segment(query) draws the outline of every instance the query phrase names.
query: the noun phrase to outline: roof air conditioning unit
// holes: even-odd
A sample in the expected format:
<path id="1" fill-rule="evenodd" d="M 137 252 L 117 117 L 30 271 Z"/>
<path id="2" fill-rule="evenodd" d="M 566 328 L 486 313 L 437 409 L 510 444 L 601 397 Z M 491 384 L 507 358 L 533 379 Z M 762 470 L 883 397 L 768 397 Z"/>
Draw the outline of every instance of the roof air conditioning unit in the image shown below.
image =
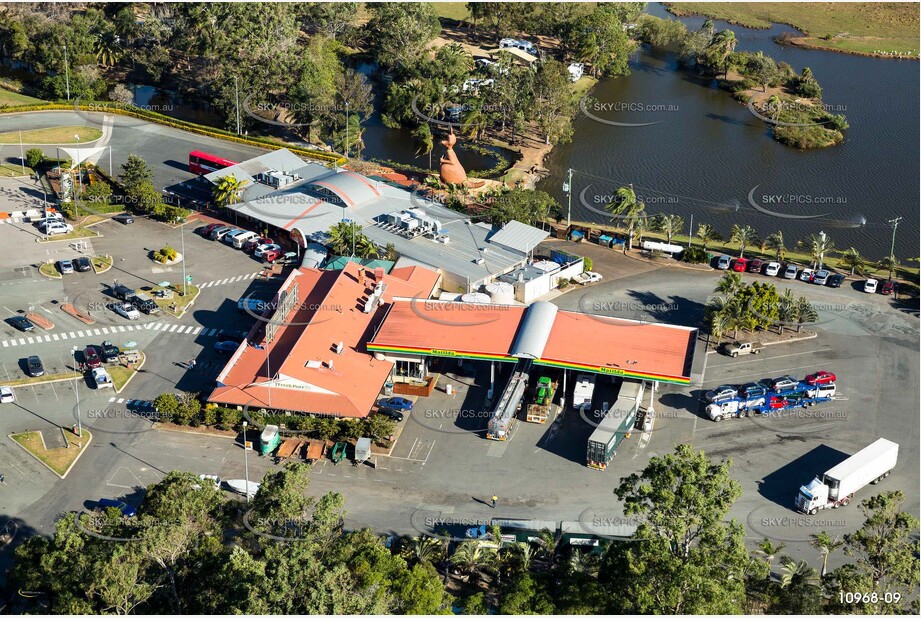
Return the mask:
<path id="1" fill-rule="evenodd" d="M 335 346 L 335 351 L 337 355 L 341 355 L 344 349 L 344 344 L 340 340 Z"/>
<path id="2" fill-rule="evenodd" d="M 481 265 L 485 263 L 485 259 L 481 257 L 474 260 L 474 263 Z"/>
<path id="3" fill-rule="evenodd" d="M 329 369 L 332 370 L 334 367 L 334 361 L 331 359 L 330 359 L 327 364 Z"/>

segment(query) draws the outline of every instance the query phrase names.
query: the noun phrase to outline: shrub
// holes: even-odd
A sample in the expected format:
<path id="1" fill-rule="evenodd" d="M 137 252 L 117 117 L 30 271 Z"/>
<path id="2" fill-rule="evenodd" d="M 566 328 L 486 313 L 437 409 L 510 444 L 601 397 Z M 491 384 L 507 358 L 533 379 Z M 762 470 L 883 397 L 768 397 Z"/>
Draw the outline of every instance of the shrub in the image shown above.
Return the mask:
<path id="1" fill-rule="evenodd" d="M 588 257 L 583 258 L 584 270 L 588 271 L 592 271 L 593 269 L 593 260 Z"/>
<path id="2" fill-rule="evenodd" d="M 177 397 L 177 404 L 176 423 L 182 425 L 198 426 L 200 421 L 201 409 L 201 404 L 196 394 L 192 393 L 184 393 Z"/>
<path id="3" fill-rule="evenodd" d="M 218 413 L 216 404 L 208 403 L 202 408 L 201 415 L 201 425 L 208 426 L 216 426 L 218 419 Z"/>
<path id="4" fill-rule="evenodd" d="M 154 253 L 154 259 L 159 262 L 164 263 L 169 262 L 174 260 L 178 257 L 178 253 L 171 246 L 166 246 Z"/>
<path id="5" fill-rule="evenodd" d="M 557 285 L 558 289 L 562 290 L 566 288 L 570 285 L 570 280 L 568 279 L 562 279 L 562 278 L 558 280 Z"/>
<path id="6" fill-rule="evenodd" d="M 25 156 L 26 162 L 29 167 L 34 169 L 44 161 L 44 154 L 42 149 L 38 148 L 31 148 L 25 152 Z"/>
<path id="7" fill-rule="evenodd" d="M 175 395 L 171 393 L 163 393 L 156 398 L 153 403 L 154 407 L 158 412 L 160 421 L 170 423 L 175 422 L 179 408 L 179 404 Z"/>
<path id="8" fill-rule="evenodd" d="M 693 246 L 682 251 L 681 260 L 687 263 L 697 264 L 706 263 L 708 262 L 708 252 L 701 247 Z"/>
<path id="9" fill-rule="evenodd" d="M 233 408 L 219 407 L 217 409 L 218 423 L 220 428 L 226 430 L 234 430 L 241 426 L 243 418 L 243 411 Z"/>

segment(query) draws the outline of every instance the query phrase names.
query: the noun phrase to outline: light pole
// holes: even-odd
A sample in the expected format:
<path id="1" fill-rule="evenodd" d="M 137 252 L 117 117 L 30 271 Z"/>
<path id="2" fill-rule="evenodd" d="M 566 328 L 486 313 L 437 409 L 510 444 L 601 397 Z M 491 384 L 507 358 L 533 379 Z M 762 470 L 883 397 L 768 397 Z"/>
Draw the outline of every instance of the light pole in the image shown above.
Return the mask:
<path id="1" fill-rule="evenodd" d="M 692 240 L 693 234 L 693 214 L 691 214 L 690 217 L 689 233 L 688 246 L 690 249 Z"/>
<path id="2" fill-rule="evenodd" d="M 82 421 L 80 409 L 79 386 L 78 378 L 80 374 L 77 370 L 77 365 L 75 357 L 78 346 L 73 346 L 71 350 L 74 368 L 74 388 L 76 400 L 76 404 L 78 424 L 78 436 L 79 440 L 77 449 L 82 448 Z"/>
<path id="3" fill-rule="evenodd" d="M 819 248 L 818 259 L 817 270 L 822 270 L 822 264 L 824 256 L 824 252 L 826 237 L 825 231 L 820 231 L 819 235 L 820 239 L 820 244 Z"/>
<path id="4" fill-rule="evenodd" d="M 236 129 L 237 135 L 241 134 L 240 118 L 239 107 L 239 99 L 238 76 L 234 75 L 235 88 L 236 116 Z"/>
<path id="5" fill-rule="evenodd" d="M 68 102 L 70 100 L 69 79 L 69 68 L 67 56 L 67 50 L 66 43 L 63 47 L 65 63 L 66 90 L 67 98 Z"/>
<path id="6" fill-rule="evenodd" d="M 567 214 L 567 228 L 571 226 L 571 206 L 572 184 L 572 168 L 568 168 L 568 174 L 567 181 L 563 184 L 563 189 L 567 194 L 568 205 Z"/>
<path id="7" fill-rule="evenodd" d="M 892 225 L 893 229 L 892 236 L 890 252 L 889 275 L 889 279 L 891 282 L 894 266 L 894 246 L 896 235 L 897 226 L 902 218 L 903 217 L 899 216 L 894 219 L 887 221 Z"/>
<path id="8" fill-rule="evenodd" d="M 346 100 L 345 104 L 346 108 L 346 135 L 345 152 L 346 158 L 348 158 L 350 149 L 349 140 L 349 108 L 350 102 Z"/>
<path id="9" fill-rule="evenodd" d="M 245 492 L 247 505 L 250 501 L 248 466 L 246 430 L 248 425 L 248 422 L 244 420 L 242 424 L 243 428 L 243 440 L 244 456 L 245 478 Z"/>

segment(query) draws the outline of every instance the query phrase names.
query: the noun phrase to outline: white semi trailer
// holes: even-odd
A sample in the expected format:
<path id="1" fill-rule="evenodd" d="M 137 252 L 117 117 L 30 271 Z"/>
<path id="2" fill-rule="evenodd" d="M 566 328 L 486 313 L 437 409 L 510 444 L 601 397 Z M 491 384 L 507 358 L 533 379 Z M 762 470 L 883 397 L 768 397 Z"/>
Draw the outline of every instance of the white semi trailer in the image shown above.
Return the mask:
<path id="1" fill-rule="evenodd" d="M 817 477 L 807 485 L 801 487 L 795 501 L 796 510 L 812 515 L 822 509 L 846 506 L 857 492 L 868 484 L 875 483 L 888 476 L 896 464 L 898 453 L 898 444 L 886 439 L 881 438 L 828 471 L 821 478 Z"/>

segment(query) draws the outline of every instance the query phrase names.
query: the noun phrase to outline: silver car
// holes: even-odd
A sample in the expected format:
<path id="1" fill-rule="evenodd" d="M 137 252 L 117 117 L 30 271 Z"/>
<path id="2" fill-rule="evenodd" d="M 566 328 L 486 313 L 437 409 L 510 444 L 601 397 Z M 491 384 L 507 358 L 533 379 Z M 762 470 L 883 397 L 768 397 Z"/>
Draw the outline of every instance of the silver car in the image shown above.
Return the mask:
<path id="1" fill-rule="evenodd" d="M 796 279 L 797 274 L 798 270 L 797 266 L 792 264 L 788 264 L 785 268 L 783 272 L 783 279 Z"/>
<path id="2" fill-rule="evenodd" d="M 819 285 L 826 285 L 831 273 L 826 270 L 820 270 L 815 272 L 812 283 Z"/>

